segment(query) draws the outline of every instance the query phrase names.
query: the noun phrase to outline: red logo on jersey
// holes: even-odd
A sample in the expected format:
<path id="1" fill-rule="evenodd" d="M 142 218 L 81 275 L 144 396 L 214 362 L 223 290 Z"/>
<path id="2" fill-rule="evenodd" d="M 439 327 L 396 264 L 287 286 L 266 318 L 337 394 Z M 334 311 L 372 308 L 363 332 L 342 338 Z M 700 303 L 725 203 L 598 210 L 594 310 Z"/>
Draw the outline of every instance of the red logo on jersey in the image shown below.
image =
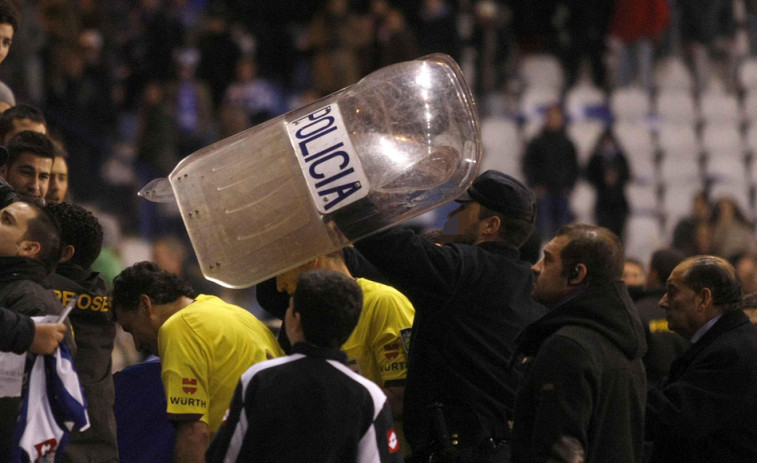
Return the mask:
<path id="1" fill-rule="evenodd" d="M 396 359 L 399 355 L 399 352 L 387 352 L 385 355 L 387 359 L 392 360 Z"/>
<path id="2" fill-rule="evenodd" d="M 384 345 L 384 349 L 388 351 L 395 350 L 399 350 L 400 348 L 400 343 L 398 342 L 394 342 L 396 343 L 392 343 Z"/>
<path id="3" fill-rule="evenodd" d="M 196 386 L 197 384 L 197 380 L 193 378 L 182 378 L 182 383 L 183 387 L 182 388 L 184 392 L 189 394 L 193 394 L 195 393 L 197 388 L 195 387 L 190 387 L 192 386 Z"/>
<path id="4" fill-rule="evenodd" d="M 390 455 L 399 451 L 400 447 L 399 441 L 396 432 L 392 427 L 387 433 L 387 442 Z"/>
<path id="5" fill-rule="evenodd" d="M 34 447 L 37 452 L 38 456 L 37 458 L 41 457 L 48 454 L 54 453 L 57 447 L 57 440 L 54 438 L 50 439 L 34 445 Z"/>

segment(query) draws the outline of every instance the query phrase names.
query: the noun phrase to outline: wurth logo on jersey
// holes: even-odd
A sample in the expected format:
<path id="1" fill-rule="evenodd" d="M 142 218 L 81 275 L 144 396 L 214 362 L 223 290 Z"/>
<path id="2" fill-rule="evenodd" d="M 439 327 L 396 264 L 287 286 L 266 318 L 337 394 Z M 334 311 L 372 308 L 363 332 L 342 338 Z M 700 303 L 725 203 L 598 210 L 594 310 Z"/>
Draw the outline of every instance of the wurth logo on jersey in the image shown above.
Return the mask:
<path id="1" fill-rule="evenodd" d="M 196 391 L 197 380 L 194 378 L 182 378 L 183 391 L 188 394 L 194 394 Z"/>
<path id="2" fill-rule="evenodd" d="M 54 438 L 47 440 L 34 445 L 34 447 L 37 452 L 37 458 L 50 454 L 54 454 L 57 448 L 57 440 Z"/>
<path id="3" fill-rule="evenodd" d="M 399 441 L 396 433 L 393 427 L 387 433 L 387 442 L 390 455 L 399 451 L 400 447 Z"/>

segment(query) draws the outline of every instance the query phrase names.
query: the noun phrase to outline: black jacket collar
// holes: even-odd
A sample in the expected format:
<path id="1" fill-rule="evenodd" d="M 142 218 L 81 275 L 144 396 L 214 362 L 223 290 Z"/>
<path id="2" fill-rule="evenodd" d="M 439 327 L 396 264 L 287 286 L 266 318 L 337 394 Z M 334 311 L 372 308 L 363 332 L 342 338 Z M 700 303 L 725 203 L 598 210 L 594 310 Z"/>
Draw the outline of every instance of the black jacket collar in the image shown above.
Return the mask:
<path id="1" fill-rule="evenodd" d="M 689 348 L 677 359 L 673 362 L 670 372 L 670 378 L 674 378 L 678 376 L 698 354 L 708 347 L 719 337 L 725 333 L 739 326 L 750 323 L 749 317 L 740 310 L 725 312 L 717 322 L 696 342 L 691 344 Z"/>
<path id="2" fill-rule="evenodd" d="M 347 358 L 345 353 L 337 349 L 326 348 L 317 346 L 306 342 L 298 342 L 292 348 L 292 353 L 300 353 L 311 357 L 322 358 L 328 360 L 335 360 L 346 364 Z"/>
<path id="3" fill-rule="evenodd" d="M 563 326 L 572 325 L 586 326 L 604 335 L 629 358 L 640 358 L 647 351 L 643 327 L 624 284 L 621 281 L 601 286 L 588 288 L 567 297 L 541 318 L 524 329 L 516 340 L 518 354 L 535 355 L 542 343 Z"/>
<path id="4" fill-rule="evenodd" d="M 4 283 L 21 280 L 31 280 L 42 285 L 48 276 L 48 271 L 40 261 L 25 257 L 11 256 L 13 257 L 0 257 L 0 283 Z"/>

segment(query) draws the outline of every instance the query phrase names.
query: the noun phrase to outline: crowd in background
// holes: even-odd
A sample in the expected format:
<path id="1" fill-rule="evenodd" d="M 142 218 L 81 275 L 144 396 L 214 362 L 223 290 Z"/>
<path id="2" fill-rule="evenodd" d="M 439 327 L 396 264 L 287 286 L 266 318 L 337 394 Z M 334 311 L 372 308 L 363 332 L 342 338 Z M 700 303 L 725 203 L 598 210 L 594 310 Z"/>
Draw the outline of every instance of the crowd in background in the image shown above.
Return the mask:
<path id="1" fill-rule="evenodd" d="M 728 91 L 739 92 L 735 73 L 740 62 L 757 50 L 757 4 L 743 0 L 694 1 L 690 0 L 607 1 L 551 0 L 534 5 L 526 0 L 365 0 L 281 1 L 141 0 L 135 1 L 43 0 L 19 3 L 22 18 L 11 53 L 0 71 L 0 78 L 13 90 L 16 100 L 42 108 L 51 134 L 61 140 L 70 154 L 70 194 L 74 200 L 98 211 L 106 230 L 106 245 L 100 269 L 112 264 L 111 275 L 118 267 L 152 256 L 153 241 L 158 259 L 170 259 L 160 248 L 168 236 L 171 259 L 193 269 L 192 255 L 177 209 L 147 202 L 135 195 L 149 180 L 167 175 L 179 160 L 196 150 L 349 85 L 382 66 L 437 52 L 451 54 L 460 64 L 477 97 L 482 117 L 502 113 L 503 103 L 528 91 L 525 63 L 531 56 L 554 56 L 564 77 L 562 93 L 584 80 L 607 94 L 626 85 L 639 86 L 654 93 L 654 67 L 671 56 L 685 60 L 698 92 L 717 81 Z M 629 176 L 621 165 L 617 182 L 607 186 L 604 160 L 623 146 L 596 143 L 596 160 L 577 169 L 600 193 L 597 213 L 589 219 L 622 233 L 622 225 L 615 224 L 630 208 L 620 193 Z M 698 249 L 717 252 L 718 242 L 734 245 L 726 236 L 731 219 L 750 231 L 749 213 L 736 207 L 735 220 L 728 214 L 697 222 Z M 247 307 L 256 305 L 249 291 L 238 299 Z M 508 115 L 525 128 L 529 121 L 509 111 Z M 750 249 L 722 251 L 740 256 Z M 501 155 L 487 148 L 485 158 Z M 528 140 L 537 134 L 530 128 Z M 519 150 L 526 152 L 526 139 Z"/>

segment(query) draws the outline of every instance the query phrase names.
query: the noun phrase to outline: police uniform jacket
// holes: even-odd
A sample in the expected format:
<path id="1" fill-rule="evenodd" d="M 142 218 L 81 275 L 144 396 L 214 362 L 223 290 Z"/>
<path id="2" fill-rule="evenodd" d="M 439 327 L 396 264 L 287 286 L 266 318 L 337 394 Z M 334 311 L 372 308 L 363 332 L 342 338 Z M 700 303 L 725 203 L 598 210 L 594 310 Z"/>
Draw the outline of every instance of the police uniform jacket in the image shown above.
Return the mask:
<path id="1" fill-rule="evenodd" d="M 757 460 L 757 330 L 742 311 L 726 312 L 697 342 L 672 363 L 669 375 L 658 387 L 649 390 L 646 414 L 647 437 L 654 442 L 652 462 L 752 462 Z"/>
<path id="2" fill-rule="evenodd" d="M 416 310 L 410 343 L 409 368 L 405 391 L 404 416 L 406 435 L 415 453 L 429 446 L 432 438 L 430 404 L 441 403 L 448 431 L 457 435 L 460 447 L 476 447 L 490 438 L 503 439 L 509 435 L 507 424 L 520 375 L 509 366 L 517 334 L 527 325 L 542 315 L 545 309 L 530 298 L 533 279 L 529 263 L 519 260 L 518 248 L 503 242 L 486 242 L 475 246 L 454 244 L 439 246 L 426 240 L 409 229 L 396 228 L 356 242 L 355 246 L 384 276 L 389 283 L 409 298 Z"/>
<path id="3" fill-rule="evenodd" d="M 646 381 L 642 357 L 647 349 L 642 326 L 624 283 L 619 282 L 596 287 L 591 287 L 574 294 L 559 304 L 544 317 L 528 327 L 518 338 L 518 352 L 514 360 L 525 372 L 516 398 L 513 427 L 512 462 L 576 461 L 597 462 L 640 462 L 642 454 Z"/>
<path id="4" fill-rule="evenodd" d="M 41 262 L 31 258 L 12 256 L 14 257 L 0 257 L 0 305 L 14 312 L 30 316 L 40 316 L 60 313 L 63 308 L 53 292 L 44 286 L 48 272 Z M 0 399 L 0 461 L 5 461 L 10 451 L 20 404 L 20 397 L 5 397 Z M 71 348 L 75 347 L 69 336 L 67 343 Z M 27 366 L 31 369 L 31 361 Z"/>
<path id="5" fill-rule="evenodd" d="M 116 329 L 110 306 L 105 279 L 100 273 L 87 270 L 76 264 L 70 263 L 60 263 L 48 279 L 49 284 L 64 306 L 74 296 L 79 296 L 76 306 L 69 317 L 74 329 L 77 352 L 73 359 L 87 402 L 91 426 L 87 431 L 72 433 L 65 451 L 67 462 L 85 462 L 92 461 L 105 462 L 118 461 L 118 454 L 115 417 L 113 412 L 114 398 L 114 388 L 111 373 L 111 359 Z"/>

